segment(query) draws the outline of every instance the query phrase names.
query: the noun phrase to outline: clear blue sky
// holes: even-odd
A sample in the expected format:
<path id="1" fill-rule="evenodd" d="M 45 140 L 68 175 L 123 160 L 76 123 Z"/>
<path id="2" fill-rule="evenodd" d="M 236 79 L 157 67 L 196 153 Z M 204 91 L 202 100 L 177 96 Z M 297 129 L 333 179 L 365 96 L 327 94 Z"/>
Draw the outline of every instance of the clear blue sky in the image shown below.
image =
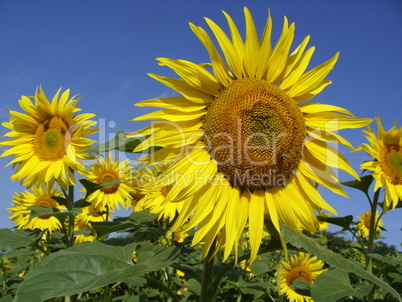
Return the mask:
<path id="1" fill-rule="evenodd" d="M 111 136 L 119 128 L 127 132 L 141 128 L 146 123 L 132 122 L 128 120 L 151 110 L 147 108 L 138 108 L 131 106 L 140 100 L 172 95 L 172 91 L 147 76 L 148 72 L 168 76 L 174 76 L 167 67 L 159 67 L 154 59 L 160 57 L 189 60 L 199 63 L 208 62 L 207 53 L 188 26 L 188 21 L 207 28 L 203 16 L 209 17 L 226 29 L 226 22 L 220 10 L 228 11 L 240 28 L 244 28 L 243 6 L 248 6 L 253 15 L 260 34 L 263 30 L 269 7 L 274 21 L 274 41 L 279 37 L 284 14 L 296 25 L 295 46 L 307 35 L 311 35 L 310 45 L 317 46 L 310 66 L 314 67 L 328 59 L 337 51 L 341 52 L 340 59 L 328 78 L 334 82 L 313 100 L 347 108 L 360 117 L 372 118 L 380 114 L 387 129 L 397 117 L 401 126 L 402 78 L 402 1 L 397 0 L 311 1 L 220 1 L 30 1 L 16 1 L 0 0 L 0 122 L 6 122 L 9 117 L 6 108 L 21 111 L 17 101 L 21 95 L 31 95 L 40 83 L 49 97 L 60 87 L 72 89 L 72 93 L 81 95 L 80 108 L 85 112 L 95 113 L 103 126 L 100 139 Z M 0 227 L 12 227 L 6 210 L 14 192 L 21 189 L 18 183 L 9 181 L 12 171 L 10 167 L 4 168 L 10 158 L 0 158 Z M 341 216 L 349 214 L 357 215 L 368 209 L 368 203 L 360 192 L 347 189 L 351 199 L 344 198 L 323 190 L 324 197 L 336 208 Z M 387 242 L 398 246 L 401 241 L 401 209 L 388 212 L 384 218 Z M 356 146 L 365 141 L 359 129 L 340 132 Z M 356 170 L 363 160 L 370 160 L 363 152 L 353 154 L 344 149 Z M 341 175 L 343 181 L 349 180 L 349 176 Z M 7 130 L 1 127 L 0 136 Z"/>

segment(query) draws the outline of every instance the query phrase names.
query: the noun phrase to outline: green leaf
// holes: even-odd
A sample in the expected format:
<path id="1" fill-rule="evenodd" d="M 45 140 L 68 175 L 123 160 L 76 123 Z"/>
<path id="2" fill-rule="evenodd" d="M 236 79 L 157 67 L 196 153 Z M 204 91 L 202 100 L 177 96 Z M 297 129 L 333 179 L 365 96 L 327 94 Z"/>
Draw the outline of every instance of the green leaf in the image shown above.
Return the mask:
<path id="1" fill-rule="evenodd" d="M 56 200 L 59 205 L 66 206 L 67 208 L 67 202 L 66 198 L 59 196 L 52 196 L 51 198 L 55 200 Z"/>
<path id="2" fill-rule="evenodd" d="M 5 229 L 0 229 L 0 251 L 7 251 L 11 249 L 29 246 L 31 244 L 39 238 L 38 233 L 32 231 L 20 229 L 10 230 L 12 229 L 3 228 Z"/>
<path id="3" fill-rule="evenodd" d="M 351 215 L 347 215 L 349 216 L 339 217 L 335 217 L 317 216 L 318 221 L 327 222 L 332 224 L 340 226 L 345 229 L 349 229 L 350 225 L 353 221 L 353 216 Z"/>
<path id="4" fill-rule="evenodd" d="M 66 218 L 71 214 L 75 215 L 79 214 L 83 211 L 79 208 L 75 208 L 70 211 L 60 211 L 59 209 L 53 208 L 34 205 L 27 207 L 27 209 L 31 211 L 30 214 L 30 219 L 37 217 L 44 216 L 53 216 L 57 218 L 62 224 Z"/>
<path id="5" fill-rule="evenodd" d="M 373 180 L 373 178 L 371 174 L 369 175 L 367 175 L 360 178 L 360 182 L 359 180 L 355 180 L 346 182 L 342 182 L 343 185 L 357 189 L 365 193 L 366 194 L 368 194 L 368 190 Z"/>
<path id="6" fill-rule="evenodd" d="M 113 222 L 90 222 L 96 233 L 98 237 L 102 237 L 106 235 L 114 232 L 123 230 L 131 228 L 139 227 L 146 223 L 156 219 L 156 216 L 150 214 L 148 210 L 137 212 L 133 212 L 130 216 L 126 217 L 119 217 L 113 220 Z"/>
<path id="7" fill-rule="evenodd" d="M 133 252 L 138 248 L 137 255 L 142 252 L 141 244 L 149 248 L 150 243 L 137 243 L 126 240 L 118 239 L 112 239 L 104 242 L 96 241 L 89 243 L 77 245 L 71 248 L 54 253 L 43 259 L 28 272 L 20 286 L 16 294 L 14 302 L 22 302 L 26 301 L 35 302 L 57 297 L 69 296 L 89 291 L 95 288 L 105 286 L 111 283 L 128 281 L 133 283 L 133 277 L 143 275 L 165 267 L 173 263 L 180 253 L 180 249 L 171 247 L 162 250 L 158 247 L 153 247 L 154 254 L 142 262 L 133 263 L 132 258 Z"/>
<path id="8" fill-rule="evenodd" d="M 133 152 L 134 149 L 145 140 L 148 136 L 137 138 L 127 138 L 122 130 L 118 130 L 114 138 L 106 142 L 90 148 L 83 150 L 82 152 L 93 154 L 99 154 L 110 151 L 115 150 L 126 152 Z M 140 153 L 149 154 L 155 152 L 163 147 L 159 147 L 154 146 L 148 149 L 140 152 Z"/>
<path id="9" fill-rule="evenodd" d="M 319 275 L 312 286 L 312 297 L 316 302 L 320 302 L 337 301 L 342 298 L 348 296 L 357 297 L 361 297 L 368 294 L 373 286 L 367 283 L 361 283 L 355 289 L 351 286 L 349 277 L 347 272 L 339 269 L 334 269 L 323 273 Z"/>
<path id="10" fill-rule="evenodd" d="M 377 254 L 369 254 L 370 257 L 377 260 L 395 267 L 399 265 L 400 266 L 402 266 L 402 259 L 395 258 L 391 258 L 385 257 L 381 255 Z"/>
<path id="11" fill-rule="evenodd" d="M 292 283 L 291 288 L 297 293 L 304 296 L 311 297 L 311 286 L 308 282 L 301 280 L 296 280 L 296 281 Z"/>
<path id="12" fill-rule="evenodd" d="M 306 250 L 308 253 L 316 256 L 331 266 L 342 270 L 346 272 L 351 272 L 375 284 L 396 297 L 398 301 L 402 301 L 401 298 L 397 292 L 385 282 L 373 275 L 369 273 L 354 262 L 350 260 L 344 258 L 338 254 L 327 249 L 323 247 L 317 242 L 315 240 L 304 235 L 299 231 L 283 224 L 281 227 L 281 232 L 286 242 L 300 249 L 302 248 Z"/>
<path id="13" fill-rule="evenodd" d="M 79 179 L 80 182 L 84 187 L 86 191 L 86 195 L 84 199 L 85 201 L 89 195 L 103 187 L 111 186 L 113 185 L 120 184 L 121 182 L 121 181 L 117 179 L 110 182 L 100 183 L 95 183 L 90 181 L 86 179 Z"/>

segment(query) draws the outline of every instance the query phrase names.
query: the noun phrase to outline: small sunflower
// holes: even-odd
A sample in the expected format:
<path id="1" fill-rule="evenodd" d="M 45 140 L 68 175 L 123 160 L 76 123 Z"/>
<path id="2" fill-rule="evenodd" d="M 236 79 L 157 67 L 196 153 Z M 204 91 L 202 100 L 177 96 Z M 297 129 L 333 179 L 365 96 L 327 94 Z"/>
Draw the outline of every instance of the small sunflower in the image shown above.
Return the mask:
<path id="1" fill-rule="evenodd" d="M 165 197 L 169 194 L 172 184 L 163 185 L 157 185 L 156 181 L 159 175 L 165 171 L 167 167 L 166 165 L 154 165 L 145 167 L 139 171 L 139 177 L 138 177 L 131 181 L 137 185 L 133 187 L 138 189 L 131 193 L 132 196 L 142 197 L 138 200 L 134 200 L 133 206 L 135 211 L 140 211 L 144 209 L 149 209 L 151 214 L 160 214 L 159 218 L 167 220 L 171 222 L 181 210 L 184 202 L 175 202 L 165 201 Z"/>
<path id="2" fill-rule="evenodd" d="M 322 270 L 324 263 L 316 257 L 308 254 L 303 253 L 299 253 L 298 255 L 291 256 L 288 260 L 281 263 L 280 268 L 280 284 L 281 292 L 286 295 L 290 302 L 296 302 L 313 301 L 310 297 L 304 296 L 296 293 L 291 287 L 294 281 L 300 280 L 313 284 L 318 275 L 327 270 Z"/>
<path id="3" fill-rule="evenodd" d="M 81 160 L 89 157 L 88 153 L 81 153 L 81 151 L 88 148 L 94 141 L 84 136 L 95 133 L 97 129 L 91 127 L 97 122 L 88 120 L 96 115 L 92 114 L 75 114 L 82 109 L 77 108 L 78 101 L 76 97 L 69 97 L 70 89 L 62 93 L 60 88 L 50 102 L 40 86 L 33 97 L 22 96 L 18 103 L 26 113 L 8 110 L 11 116 L 10 120 L 2 125 L 10 131 L 3 136 L 10 138 L 0 143 L 0 146 L 11 146 L 1 154 L 2 157 L 12 155 L 12 160 L 8 163 L 18 167 L 11 179 L 16 180 L 21 180 L 23 185 L 31 186 L 56 179 L 61 186 L 76 184 L 72 170 L 83 170 L 83 165 Z"/>
<path id="4" fill-rule="evenodd" d="M 375 180 L 374 191 L 376 191 L 380 188 L 385 187 L 385 198 L 383 208 L 385 213 L 389 209 L 395 209 L 399 199 L 402 200 L 402 126 L 398 130 L 396 127 L 396 123 L 387 131 L 384 130 L 379 117 L 376 120 L 378 131 L 377 136 L 370 126 L 368 129 L 362 131 L 367 134 L 366 137 L 369 143 L 370 144 L 364 144 L 357 149 L 359 152 L 363 150 L 369 153 L 375 160 L 365 162 L 361 165 L 361 169 L 372 171 L 372 175 Z"/>
<path id="5" fill-rule="evenodd" d="M 166 108 L 134 119 L 135 121 L 158 120 L 147 127 L 127 136 L 148 136 L 134 151 L 146 150 L 153 146 L 163 147 L 140 160 L 146 164 L 174 162 L 159 176 L 158 185 L 171 186 L 163 202 L 182 202 L 183 206 L 171 230 L 187 231 L 197 226 L 193 245 L 205 239 L 204 258 L 215 241 L 214 255 L 224 246 L 224 260 L 228 257 L 233 249 L 237 252 L 238 241 L 248 220 L 250 230 L 251 262 L 255 259 L 260 246 L 264 223 L 264 219 L 270 219 L 279 232 L 281 223 L 315 232 L 320 227 L 313 210 L 322 208 L 336 214 L 335 210 L 323 200 L 314 183 L 319 184 L 339 194 L 346 196 L 337 177 L 332 168 L 339 168 L 356 178 L 360 178 L 344 157 L 329 142 L 339 143 L 352 148 L 351 144 L 335 132 L 341 129 L 364 127 L 372 120 L 356 118 L 348 109 L 308 101 L 318 94 L 331 82 L 325 78 L 336 63 L 339 53 L 323 64 L 305 72 L 315 48 L 306 49 L 309 40 L 308 36 L 290 53 L 295 27 L 285 16 L 282 32 L 276 45 L 271 45 L 272 20 L 269 15 L 263 34 L 259 40 L 251 13 L 245 8 L 246 37 L 244 41 L 230 15 L 224 12 L 230 30 L 231 38 L 209 18 L 205 19 L 214 34 L 223 54 L 224 60 L 208 34 L 203 28 L 190 24 L 191 28 L 207 50 L 211 60 L 211 64 L 197 64 L 188 61 L 159 58 L 159 64 L 172 68 L 181 79 L 177 79 L 150 74 L 153 78 L 178 92 L 180 96 L 147 100 L 141 102 L 136 105 Z M 212 73 L 206 69 L 207 65 L 212 68 Z"/>
<path id="6" fill-rule="evenodd" d="M 129 159 L 119 162 L 119 158 L 113 159 L 112 153 L 110 151 L 105 159 L 101 156 L 91 165 L 90 165 L 86 171 L 82 173 L 87 179 L 95 183 L 105 183 L 117 180 L 121 181 L 121 183 L 103 187 L 89 195 L 87 201 L 93 203 L 94 206 L 107 207 L 111 210 L 118 208 L 120 203 L 126 208 L 131 205 L 131 196 L 129 192 L 133 189 L 128 185 L 130 176 L 130 171 L 131 167 L 129 164 Z"/>
<path id="7" fill-rule="evenodd" d="M 13 214 L 9 217 L 18 228 L 47 230 L 52 231 L 61 229 L 61 225 L 58 219 L 53 216 L 45 215 L 29 219 L 31 211 L 27 208 L 34 205 L 53 208 L 61 210 L 66 210 L 65 206 L 61 206 L 51 197 L 58 196 L 62 197 L 62 192 L 52 185 L 48 187 L 44 184 L 40 185 L 31 186 L 31 189 L 23 192 L 19 192 L 14 195 L 11 204 L 12 207 L 7 209 Z"/>
<path id="8" fill-rule="evenodd" d="M 370 226 L 371 220 L 371 211 L 366 211 L 358 217 L 359 221 L 357 225 L 358 232 L 363 238 L 367 238 L 369 235 Z M 380 215 L 376 213 L 375 216 L 375 222 L 377 223 L 376 227 L 376 231 L 378 234 L 381 230 L 383 226 L 383 222 L 380 218 Z"/>
<path id="9" fill-rule="evenodd" d="M 75 217 L 75 231 L 83 230 L 88 229 L 92 229 L 90 222 L 105 222 L 109 219 L 111 215 L 110 210 L 108 214 L 106 207 L 96 206 L 93 203 L 89 206 L 81 208 L 82 212 Z M 92 235 L 87 235 L 79 234 L 75 236 L 75 243 L 90 242 L 96 238 Z"/>
<path id="10" fill-rule="evenodd" d="M 330 223 L 328 222 L 323 221 L 319 221 L 319 231 L 323 231 L 327 229 L 330 225 Z M 326 213 L 321 210 L 320 210 L 318 215 L 320 216 L 329 217 L 331 216 L 330 213 Z"/>

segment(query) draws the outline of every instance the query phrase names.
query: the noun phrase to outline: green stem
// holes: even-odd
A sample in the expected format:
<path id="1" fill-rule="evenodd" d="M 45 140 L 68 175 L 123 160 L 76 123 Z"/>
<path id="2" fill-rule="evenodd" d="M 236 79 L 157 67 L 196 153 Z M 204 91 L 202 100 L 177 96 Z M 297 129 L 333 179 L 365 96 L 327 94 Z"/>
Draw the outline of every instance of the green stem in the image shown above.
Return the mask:
<path id="1" fill-rule="evenodd" d="M 160 289 L 164 291 L 176 302 L 180 302 L 180 300 L 177 296 L 177 295 L 173 293 L 170 289 L 161 282 L 148 274 L 143 275 L 145 276 L 141 276 L 151 283 Z"/>
<path id="2" fill-rule="evenodd" d="M 210 247 L 210 248 L 206 257 L 204 258 L 203 263 L 201 286 L 200 302 L 211 302 L 215 300 L 216 291 L 212 293 L 211 288 L 213 279 L 214 263 L 214 259 L 213 254 L 215 250 L 216 239 L 214 241 Z"/>
<path id="3" fill-rule="evenodd" d="M 376 232 L 376 224 L 377 224 L 375 220 L 376 218 L 377 208 L 380 191 L 379 189 L 375 192 L 373 200 L 371 204 L 371 213 L 370 222 L 369 233 L 367 250 L 366 261 L 366 270 L 371 274 L 372 274 L 373 266 L 372 268 L 373 263 L 373 259 L 370 255 L 372 252 L 374 245 L 374 240 Z M 368 301 L 370 302 L 374 301 L 374 286 L 368 296 Z"/>
<path id="4" fill-rule="evenodd" d="M 74 245 L 74 224 L 75 216 L 74 214 L 70 214 L 69 216 L 68 233 L 68 239 L 67 237 L 68 244 L 66 244 L 70 247 Z M 68 188 L 67 207 L 68 211 L 70 211 L 73 209 L 74 205 L 74 186 L 69 186 Z"/>
<path id="5" fill-rule="evenodd" d="M 220 269 L 218 274 L 217 274 L 210 287 L 209 292 L 215 296 L 220 283 L 222 279 L 230 269 L 231 269 L 235 266 L 237 262 L 240 262 L 244 260 L 249 259 L 251 254 L 246 254 L 236 259 L 238 260 L 233 260 L 225 265 L 224 267 Z M 282 246 L 279 240 L 271 240 L 266 246 L 262 248 L 258 251 L 258 255 L 266 253 L 272 251 L 277 250 L 281 250 Z M 288 247 L 288 249 L 293 249 L 292 247 Z"/>

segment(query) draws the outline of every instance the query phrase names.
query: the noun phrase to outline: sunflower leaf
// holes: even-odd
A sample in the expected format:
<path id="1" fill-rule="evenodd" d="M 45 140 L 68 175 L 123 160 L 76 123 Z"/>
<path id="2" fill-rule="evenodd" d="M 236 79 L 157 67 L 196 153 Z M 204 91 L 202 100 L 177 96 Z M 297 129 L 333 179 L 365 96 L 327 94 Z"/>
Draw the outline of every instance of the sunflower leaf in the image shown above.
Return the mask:
<path id="1" fill-rule="evenodd" d="M 350 280 L 347 272 L 339 269 L 334 269 L 323 273 L 319 275 L 312 286 L 312 298 L 317 302 L 337 301 L 342 298 L 348 296 L 357 297 L 361 297 L 368 294 L 372 288 L 372 284 L 369 284 L 365 282 L 361 283 L 355 288 L 350 284 Z"/>
<path id="2" fill-rule="evenodd" d="M 38 232 L 29 230 L 19 229 L 12 230 L 5 228 L 0 229 L 0 251 L 7 251 L 12 249 L 17 248 L 28 246 L 38 239 Z"/>
<path id="3" fill-rule="evenodd" d="M 292 283 L 291 288 L 297 293 L 304 296 L 311 297 L 311 286 L 308 282 L 301 280 L 296 280 L 296 281 Z"/>
<path id="4" fill-rule="evenodd" d="M 122 130 L 117 130 L 115 137 L 106 142 L 90 148 L 86 149 L 81 152 L 92 154 L 99 154 L 110 151 L 115 150 L 132 153 L 135 148 L 145 140 L 148 136 L 137 138 L 127 138 L 125 134 Z M 153 147 L 146 150 L 141 151 L 141 153 L 148 154 L 152 153 L 162 148 L 160 147 Z"/>
<path id="5" fill-rule="evenodd" d="M 397 300 L 402 302 L 402 300 L 398 293 L 390 286 L 382 280 L 371 274 L 362 268 L 356 263 L 350 260 L 344 258 L 340 255 L 319 245 L 315 240 L 304 235 L 299 231 L 283 224 L 281 227 L 281 232 L 286 242 L 297 248 L 306 250 L 310 254 L 314 255 L 331 266 L 346 272 L 354 273 L 360 277 L 367 280 L 388 292 L 397 298 Z"/>
<path id="6" fill-rule="evenodd" d="M 116 282 L 127 282 L 131 284 L 136 280 L 134 278 L 160 269 L 173 263 L 180 253 L 180 249 L 171 247 L 165 249 L 158 246 L 152 246 L 146 242 L 137 243 L 123 239 L 112 239 L 104 242 L 96 241 L 80 245 L 54 253 L 44 258 L 28 272 L 20 286 L 15 297 L 14 302 L 27 301 L 36 302 L 58 297 L 75 295 Z M 134 250 L 138 260 L 135 265 L 132 260 Z M 146 252 L 148 257 L 139 257 L 142 252 Z"/>
<path id="7" fill-rule="evenodd" d="M 339 217 L 331 217 L 321 216 L 317 216 L 317 218 L 319 221 L 326 222 L 336 225 L 340 226 L 345 229 L 349 229 L 353 221 L 353 216 L 351 215 L 347 215 L 349 216 Z"/>
<path id="8" fill-rule="evenodd" d="M 65 218 L 72 214 L 75 215 L 79 214 L 83 211 L 81 209 L 75 208 L 70 211 L 60 211 L 59 209 L 53 208 L 34 205 L 27 207 L 27 210 L 30 210 L 30 219 L 37 217 L 44 216 L 53 216 L 60 220 L 60 222 L 64 222 Z"/>
<path id="9" fill-rule="evenodd" d="M 98 237 L 102 237 L 108 234 L 118 231 L 124 230 L 126 229 L 139 227 L 146 223 L 156 219 L 156 216 L 150 214 L 148 210 L 137 212 L 133 212 L 130 216 L 126 217 L 119 217 L 115 218 L 112 222 L 90 222 Z"/>
<path id="10" fill-rule="evenodd" d="M 369 175 L 367 175 L 360 178 L 360 180 L 346 181 L 348 182 L 342 182 L 343 185 L 357 189 L 365 193 L 366 194 L 368 194 L 368 190 L 373 180 L 373 178 L 371 174 Z"/>
<path id="11" fill-rule="evenodd" d="M 104 187 L 120 184 L 121 182 L 120 180 L 116 179 L 110 182 L 100 183 L 95 183 L 87 179 L 79 179 L 80 182 L 84 187 L 86 191 L 86 195 L 84 199 L 85 201 L 89 195 L 98 190 Z"/>

